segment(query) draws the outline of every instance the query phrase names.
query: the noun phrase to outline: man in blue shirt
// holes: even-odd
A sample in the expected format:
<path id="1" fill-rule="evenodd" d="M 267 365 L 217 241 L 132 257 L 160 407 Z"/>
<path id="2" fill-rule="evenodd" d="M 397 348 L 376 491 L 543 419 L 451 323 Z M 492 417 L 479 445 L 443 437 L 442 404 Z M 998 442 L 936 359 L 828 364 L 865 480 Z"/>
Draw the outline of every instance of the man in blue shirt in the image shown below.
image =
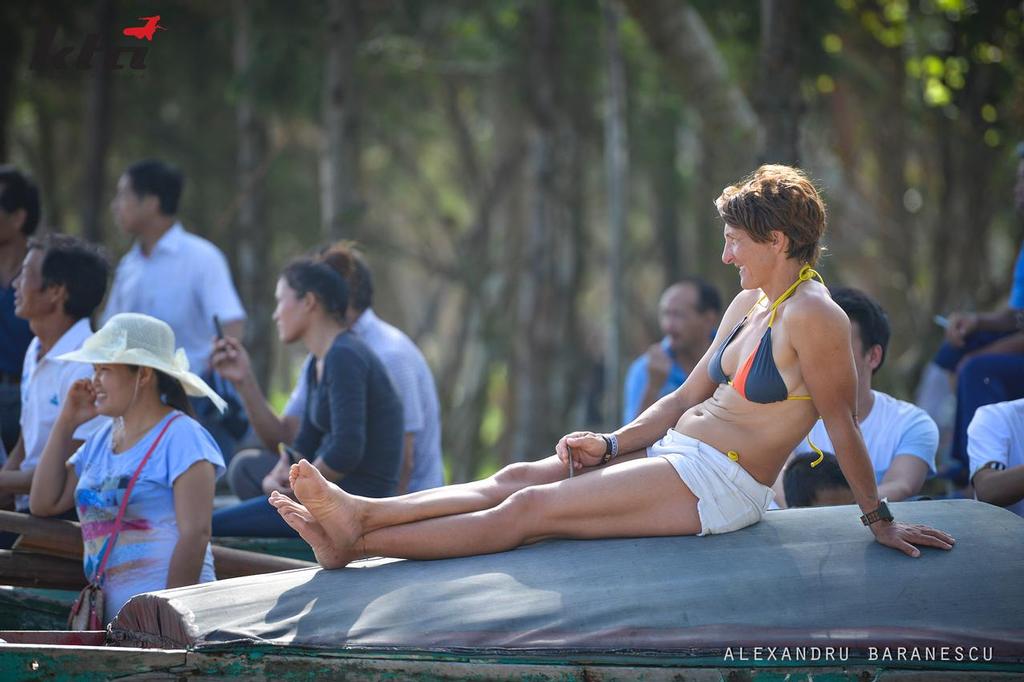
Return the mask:
<path id="1" fill-rule="evenodd" d="M 33 336 L 27 321 L 16 316 L 13 285 L 27 252 L 28 239 L 37 229 L 40 218 L 40 202 L 38 189 L 29 178 L 12 166 L 0 166 L 0 432 L 6 452 L 12 451 L 19 435 L 19 420 L 21 400 L 19 388 L 25 352 Z"/>
<path id="2" fill-rule="evenodd" d="M 646 352 L 634 361 L 627 372 L 624 389 L 623 423 L 629 423 L 656 401 L 682 385 L 689 373 L 708 349 L 720 319 L 721 303 L 717 290 L 703 279 L 691 277 L 678 281 L 663 292 L 659 302 L 659 325 L 664 336 L 661 341 L 651 345 Z"/>

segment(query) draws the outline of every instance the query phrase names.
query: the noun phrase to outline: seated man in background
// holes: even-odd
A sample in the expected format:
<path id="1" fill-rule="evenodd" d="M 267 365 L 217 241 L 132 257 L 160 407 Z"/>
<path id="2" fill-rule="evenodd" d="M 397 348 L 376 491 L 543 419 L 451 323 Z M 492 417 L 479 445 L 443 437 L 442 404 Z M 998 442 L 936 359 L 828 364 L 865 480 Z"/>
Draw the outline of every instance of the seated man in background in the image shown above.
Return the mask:
<path id="1" fill-rule="evenodd" d="M 444 481 L 440 438 L 441 434 L 439 401 L 432 373 L 424 357 L 411 339 L 400 330 L 377 317 L 372 308 L 373 286 L 371 273 L 361 253 L 350 244 L 342 242 L 325 250 L 319 257 L 345 280 L 352 295 L 346 321 L 356 336 L 381 360 L 402 402 L 404 419 L 403 459 L 396 495 L 442 486 Z M 254 429 L 269 450 L 250 449 L 239 452 L 229 464 L 228 481 L 234 493 L 244 500 L 287 487 L 287 460 L 276 452 L 277 443 L 291 443 L 297 434 L 308 398 L 307 373 L 309 360 L 304 364 L 297 384 L 280 418 L 274 413 L 255 380 L 244 348 L 240 348 L 229 358 L 226 353 L 215 353 L 214 362 L 219 373 L 236 385 Z"/>
<path id="2" fill-rule="evenodd" d="M 44 240 L 31 240 L 20 274 L 15 282 L 15 313 L 28 322 L 34 335 L 24 358 L 21 385 L 21 435 L 0 473 L 0 492 L 15 494 L 16 510 L 28 513 L 28 497 L 34 471 L 70 387 L 76 380 L 93 377 L 91 365 L 57 360 L 57 356 L 78 349 L 91 334 L 90 318 L 101 302 L 106 290 L 109 268 L 108 262 L 98 249 L 79 239 L 64 235 L 51 235 Z M 71 447 L 72 453 L 107 420 L 98 416 L 76 429 Z"/>
<path id="3" fill-rule="evenodd" d="M 848 483 L 843 475 L 835 455 L 829 452 L 822 452 L 823 459 L 816 467 L 810 465 L 820 457 L 816 452 L 806 452 L 794 456 L 783 470 L 782 478 L 786 499 L 790 508 L 827 506 L 853 504 L 855 500 Z"/>
<path id="4" fill-rule="evenodd" d="M 851 324 L 851 339 L 858 378 L 858 395 L 857 412 L 859 424 L 875 473 L 880 497 L 893 501 L 903 500 L 918 494 L 929 473 L 935 473 L 935 460 L 939 437 L 937 425 L 926 412 L 912 404 L 871 388 L 872 378 L 884 362 L 890 335 L 890 327 L 886 314 L 877 302 L 859 290 L 848 288 L 832 290 L 832 298 L 849 317 Z M 820 419 L 797 449 L 801 451 L 813 450 L 808 440 L 823 450 L 833 450 L 833 445 Z M 788 497 L 779 500 L 781 486 L 776 483 L 776 503 L 783 508 L 788 502 Z"/>
<path id="5" fill-rule="evenodd" d="M 1024 399 L 1019 399 L 979 407 L 968 429 L 968 450 L 971 480 L 978 500 L 1006 508 L 1020 516 L 1024 516 Z"/>
<path id="6" fill-rule="evenodd" d="M 649 347 L 646 352 L 635 360 L 628 369 L 624 384 L 623 423 L 628 423 L 658 400 L 680 387 L 707 350 L 715 333 L 721 313 L 721 301 L 717 290 L 703 279 L 692 277 L 683 279 L 668 287 L 661 296 L 658 307 L 659 324 L 664 338 Z"/>
<path id="7" fill-rule="evenodd" d="M 953 435 L 952 456 L 961 464 L 968 464 L 968 428 L 979 406 L 1024 398 L 1024 244 L 1022 244 L 1016 260 L 1008 305 L 1000 310 L 986 313 L 956 312 L 950 315 L 946 331 L 946 340 L 934 358 L 935 365 L 951 373 L 956 382 L 956 412 Z M 1024 142 L 1016 147 L 1019 159 L 1014 194 L 1014 204 L 1018 217 L 1024 218 Z"/>

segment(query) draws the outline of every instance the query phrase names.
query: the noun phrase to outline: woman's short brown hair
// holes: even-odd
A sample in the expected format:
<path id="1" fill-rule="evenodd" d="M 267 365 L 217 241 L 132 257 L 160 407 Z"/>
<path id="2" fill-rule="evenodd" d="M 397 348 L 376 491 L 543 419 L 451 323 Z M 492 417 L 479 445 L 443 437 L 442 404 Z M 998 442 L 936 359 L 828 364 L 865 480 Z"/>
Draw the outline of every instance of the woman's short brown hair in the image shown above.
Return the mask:
<path id="1" fill-rule="evenodd" d="M 817 190 L 802 171 L 785 165 L 763 165 L 738 184 L 725 188 L 715 202 L 720 215 L 726 224 L 744 230 L 758 243 L 768 243 L 771 239 L 771 232 L 776 229 L 786 235 L 790 242 L 786 256 L 812 265 L 816 262 L 821 250 L 819 243 L 826 229 L 826 208 Z"/>

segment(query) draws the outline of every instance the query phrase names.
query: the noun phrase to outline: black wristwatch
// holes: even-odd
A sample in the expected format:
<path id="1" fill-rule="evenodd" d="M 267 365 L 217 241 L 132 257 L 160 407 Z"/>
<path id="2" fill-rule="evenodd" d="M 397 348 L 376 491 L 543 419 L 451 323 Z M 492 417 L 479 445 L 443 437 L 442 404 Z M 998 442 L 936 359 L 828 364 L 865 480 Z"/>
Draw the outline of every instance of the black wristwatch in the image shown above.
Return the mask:
<path id="1" fill-rule="evenodd" d="M 874 523 L 881 520 L 891 522 L 894 518 L 887 505 L 887 499 L 883 498 L 880 503 L 879 507 L 873 511 L 863 515 L 860 518 L 862 522 L 865 526 L 869 526 Z"/>

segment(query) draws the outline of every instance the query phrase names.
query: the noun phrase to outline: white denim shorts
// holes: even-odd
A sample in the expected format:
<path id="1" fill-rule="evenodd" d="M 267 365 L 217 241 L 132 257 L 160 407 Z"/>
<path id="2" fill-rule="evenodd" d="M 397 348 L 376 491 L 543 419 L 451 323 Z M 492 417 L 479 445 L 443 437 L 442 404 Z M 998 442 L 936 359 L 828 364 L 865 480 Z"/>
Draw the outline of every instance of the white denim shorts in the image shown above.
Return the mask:
<path id="1" fill-rule="evenodd" d="M 762 518 L 773 498 L 773 490 L 757 481 L 736 462 L 720 451 L 698 440 L 670 429 L 662 439 L 647 449 L 647 457 L 662 457 L 672 465 L 682 480 L 698 499 L 698 512 L 702 529 L 700 535 L 719 534 L 734 531 L 756 523 Z"/>

